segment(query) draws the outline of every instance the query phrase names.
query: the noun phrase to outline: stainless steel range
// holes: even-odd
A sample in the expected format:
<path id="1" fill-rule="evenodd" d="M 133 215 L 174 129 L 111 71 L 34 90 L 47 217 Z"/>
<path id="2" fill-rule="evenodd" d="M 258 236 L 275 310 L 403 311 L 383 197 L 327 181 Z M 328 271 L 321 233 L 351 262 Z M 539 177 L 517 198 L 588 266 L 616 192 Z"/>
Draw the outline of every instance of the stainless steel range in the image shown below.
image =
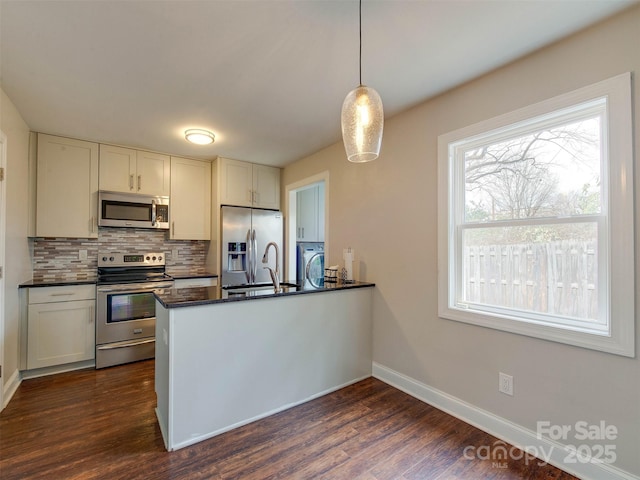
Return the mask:
<path id="1" fill-rule="evenodd" d="M 96 314 L 96 369 L 155 357 L 155 300 L 153 292 L 157 290 L 172 288 L 174 280 L 165 273 L 165 259 L 163 253 L 132 254 L 108 252 L 99 254 L 98 259 L 97 301 Z"/>

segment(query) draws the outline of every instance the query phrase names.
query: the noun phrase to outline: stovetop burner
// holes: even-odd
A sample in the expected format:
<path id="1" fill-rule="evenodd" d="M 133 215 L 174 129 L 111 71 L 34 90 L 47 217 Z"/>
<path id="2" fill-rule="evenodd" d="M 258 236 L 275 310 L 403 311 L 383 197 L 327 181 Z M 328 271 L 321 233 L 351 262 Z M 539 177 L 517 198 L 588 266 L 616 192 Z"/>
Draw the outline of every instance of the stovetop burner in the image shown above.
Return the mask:
<path id="1" fill-rule="evenodd" d="M 172 277 L 165 273 L 165 259 L 162 253 L 131 254 L 112 252 L 105 252 L 98 255 L 98 277 L 97 281 L 98 285 L 172 281 Z"/>
<path id="2" fill-rule="evenodd" d="M 172 277 L 163 272 L 147 272 L 145 273 L 141 272 L 123 273 L 103 273 L 99 272 L 97 283 L 100 285 L 114 284 L 137 283 L 157 282 L 170 281 L 174 279 Z"/>

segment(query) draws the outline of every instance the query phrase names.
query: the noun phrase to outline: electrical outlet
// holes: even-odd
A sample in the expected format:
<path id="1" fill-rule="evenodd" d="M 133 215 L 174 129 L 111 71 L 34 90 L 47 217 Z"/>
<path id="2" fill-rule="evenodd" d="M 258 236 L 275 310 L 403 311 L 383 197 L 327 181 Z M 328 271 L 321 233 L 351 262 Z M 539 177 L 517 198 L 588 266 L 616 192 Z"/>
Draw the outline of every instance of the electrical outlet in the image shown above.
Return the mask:
<path id="1" fill-rule="evenodd" d="M 172 255 L 171 256 L 173 260 L 177 260 L 179 255 L 179 250 L 178 248 L 174 248 L 172 251 Z"/>
<path id="2" fill-rule="evenodd" d="M 87 250 L 79 250 L 79 260 L 87 260 L 88 258 L 88 254 Z"/>
<path id="3" fill-rule="evenodd" d="M 513 396 L 514 392 L 513 391 L 513 376 L 500 372 L 499 375 L 499 391 L 508 395 Z"/>

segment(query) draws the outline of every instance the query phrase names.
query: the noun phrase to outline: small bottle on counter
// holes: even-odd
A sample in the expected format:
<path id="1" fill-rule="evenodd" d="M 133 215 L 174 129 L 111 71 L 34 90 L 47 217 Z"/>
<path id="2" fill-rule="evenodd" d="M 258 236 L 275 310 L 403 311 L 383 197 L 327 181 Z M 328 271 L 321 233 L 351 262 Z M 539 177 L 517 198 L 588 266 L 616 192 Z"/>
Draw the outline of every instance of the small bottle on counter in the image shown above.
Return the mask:
<path id="1" fill-rule="evenodd" d="M 344 273 L 342 279 L 343 283 L 354 283 L 353 272 L 354 250 L 350 247 L 343 250 L 344 268 L 343 267 Z"/>

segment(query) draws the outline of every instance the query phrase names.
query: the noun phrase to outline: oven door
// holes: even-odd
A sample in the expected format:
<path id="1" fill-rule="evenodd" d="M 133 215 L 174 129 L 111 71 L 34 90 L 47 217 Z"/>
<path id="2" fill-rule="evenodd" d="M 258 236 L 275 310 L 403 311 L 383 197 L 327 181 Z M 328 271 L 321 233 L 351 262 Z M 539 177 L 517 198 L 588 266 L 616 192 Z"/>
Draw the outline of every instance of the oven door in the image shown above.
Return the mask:
<path id="1" fill-rule="evenodd" d="M 155 358 L 155 298 L 153 294 L 154 290 L 173 287 L 173 282 L 154 282 L 147 284 L 101 285 L 97 286 L 96 333 L 96 355 L 95 360 L 97 369 L 148 359 Z"/>
<path id="2" fill-rule="evenodd" d="M 160 282 L 142 285 L 136 284 L 112 285 L 97 286 L 96 325 L 96 345 L 155 337 L 155 298 L 153 294 L 154 289 L 172 288 L 172 282 Z"/>

